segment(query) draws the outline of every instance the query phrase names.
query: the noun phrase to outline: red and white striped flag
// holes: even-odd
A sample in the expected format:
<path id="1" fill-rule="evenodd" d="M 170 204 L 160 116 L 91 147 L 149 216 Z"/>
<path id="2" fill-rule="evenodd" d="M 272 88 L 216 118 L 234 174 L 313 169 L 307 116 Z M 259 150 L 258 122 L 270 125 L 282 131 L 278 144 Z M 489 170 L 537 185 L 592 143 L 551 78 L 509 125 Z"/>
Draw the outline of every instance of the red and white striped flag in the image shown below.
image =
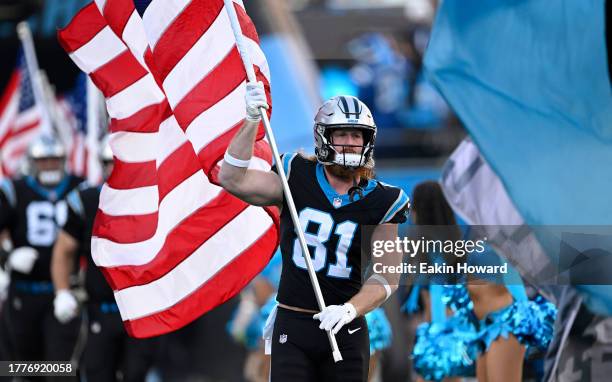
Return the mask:
<path id="1" fill-rule="evenodd" d="M 100 133 L 100 127 L 106 125 L 106 114 L 100 109 L 102 106 L 98 97 L 99 92 L 84 73 L 78 76 L 73 88 L 55 99 L 53 105 L 57 122 L 56 126 L 59 135 L 65 143 L 67 151 L 67 161 L 66 166 L 69 172 L 87 179 L 90 184 L 98 184 L 102 182 L 102 168 L 99 158 L 103 138 Z"/>
<path id="2" fill-rule="evenodd" d="M 41 121 L 40 109 L 35 100 L 32 87 L 32 83 L 26 66 L 24 54 L 20 51 L 18 55 L 18 62 L 0 101 L 0 162 L 1 172 L 5 176 L 13 176 L 17 174 L 30 142 L 40 133 Z"/>
<path id="3" fill-rule="evenodd" d="M 89 75 L 104 95 L 110 118 L 111 147 L 115 156 L 114 171 L 102 189 L 92 242 L 92 255 L 113 288 L 126 329 L 134 337 L 146 337 L 165 333 L 179 328 L 238 293 L 267 263 L 278 243 L 278 209 L 250 206 L 230 195 L 214 183 L 217 169 L 233 129 L 245 117 L 244 92 L 244 68 L 227 66 L 223 72 L 241 79 L 228 94 L 225 88 L 227 81 L 209 82 L 197 98 L 191 98 L 187 110 L 193 119 L 204 123 L 185 125 L 185 113 L 178 112 L 178 103 L 169 102 L 158 84 L 166 84 L 160 76 L 162 65 L 155 49 L 147 48 L 142 22 L 131 1 L 97 1 L 104 14 L 92 3 L 79 12 L 65 29 L 59 32 L 60 42 L 78 66 Z M 271 156 L 266 141 L 258 141 L 253 167 L 270 169 Z M 200 83 L 195 75 L 173 79 L 176 87 L 187 90 Z M 177 46 L 190 39 L 190 33 L 201 35 L 205 32 L 193 26 L 186 29 Z M 240 89 L 241 104 L 222 102 L 236 89 Z M 219 53 L 211 48 L 199 53 L 206 59 Z M 216 36 L 213 40 L 223 40 L 228 36 Z M 198 13 L 197 18 L 206 18 L 206 14 Z M 191 1 L 204 4 L 211 1 Z"/>
<path id="4" fill-rule="evenodd" d="M 66 169 L 71 174 L 85 178 L 89 181 L 88 171 L 88 167 L 90 160 L 90 154 L 87 145 L 87 139 L 86 132 L 79 128 L 79 121 L 72 106 L 63 97 L 56 100 L 56 106 L 61 116 L 63 125 L 58 126 L 59 133 L 58 133 L 65 145 L 67 153 L 66 164 Z M 96 184 L 95 179 L 90 184 Z M 95 158 L 96 162 L 99 159 Z"/>
<path id="5" fill-rule="evenodd" d="M 87 98 L 85 88 L 87 78 L 84 74 L 79 76 L 73 89 L 54 100 L 54 106 L 56 110 L 58 121 L 57 126 L 58 134 L 62 139 L 66 146 L 67 152 L 67 161 L 66 166 L 69 172 L 75 175 L 86 178 L 88 174 L 89 151 L 86 144 L 87 124 Z"/>

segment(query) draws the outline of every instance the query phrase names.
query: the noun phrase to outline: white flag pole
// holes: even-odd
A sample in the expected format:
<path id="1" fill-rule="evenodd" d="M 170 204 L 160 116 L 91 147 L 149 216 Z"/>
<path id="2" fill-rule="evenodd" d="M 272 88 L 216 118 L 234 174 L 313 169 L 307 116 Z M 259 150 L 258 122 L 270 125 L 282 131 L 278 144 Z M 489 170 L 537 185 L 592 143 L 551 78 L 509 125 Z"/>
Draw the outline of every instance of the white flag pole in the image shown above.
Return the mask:
<path id="1" fill-rule="evenodd" d="M 41 114 L 41 129 L 44 134 L 52 135 L 52 126 L 47 103 L 45 97 L 44 89 L 35 52 L 31 31 L 27 22 L 22 20 L 17 26 L 17 31 L 23 47 L 27 69 L 31 80 L 34 97 Z"/>
<path id="2" fill-rule="evenodd" d="M 54 133 L 60 141 L 64 143 L 68 148 L 72 147 L 73 141 L 72 131 L 68 121 L 63 110 L 61 110 L 56 100 L 55 90 L 49 81 L 48 77 L 44 71 L 39 69 L 38 74 L 43 91 L 44 103 L 50 121 L 52 121 L 52 125 L 54 128 Z M 44 130 L 44 134 L 49 134 L 53 130 Z"/>
<path id="3" fill-rule="evenodd" d="M 302 252 L 307 268 L 308 273 L 313 287 L 318 305 L 320 310 L 325 309 L 325 304 L 321 290 L 314 269 L 311 258 L 296 210 L 292 195 L 287 181 L 271 126 L 265 109 L 260 107 L 260 113 L 271 148 L 273 155 L 282 184 L 285 197 L 291 218 L 301 246 Z M 228 14 L 236 41 L 236 44 L 243 62 L 247 75 L 248 82 L 256 82 L 256 77 L 250 57 L 247 46 L 244 40 L 236 13 L 233 0 L 224 0 L 226 10 Z M 333 356 L 335 363 L 343 360 L 335 338 L 331 331 L 327 331 L 328 336 L 332 349 Z"/>

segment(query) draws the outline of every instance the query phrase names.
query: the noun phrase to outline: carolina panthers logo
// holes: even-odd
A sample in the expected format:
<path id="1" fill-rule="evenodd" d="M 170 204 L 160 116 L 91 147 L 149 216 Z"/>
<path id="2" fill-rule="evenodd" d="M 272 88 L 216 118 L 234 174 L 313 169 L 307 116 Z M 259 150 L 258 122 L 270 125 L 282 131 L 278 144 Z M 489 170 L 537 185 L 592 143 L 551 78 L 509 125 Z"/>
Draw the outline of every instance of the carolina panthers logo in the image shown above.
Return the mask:
<path id="1" fill-rule="evenodd" d="M 359 120 L 362 109 L 361 105 L 359 105 L 359 101 L 354 97 L 349 97 L 340 96 L 338 99 L 338 105 L 340 109 L 345 115 L 347 119 L 354 115 L 355 120 L 349 120 L 349 122 L 354 122 L 355 124 Z"/>

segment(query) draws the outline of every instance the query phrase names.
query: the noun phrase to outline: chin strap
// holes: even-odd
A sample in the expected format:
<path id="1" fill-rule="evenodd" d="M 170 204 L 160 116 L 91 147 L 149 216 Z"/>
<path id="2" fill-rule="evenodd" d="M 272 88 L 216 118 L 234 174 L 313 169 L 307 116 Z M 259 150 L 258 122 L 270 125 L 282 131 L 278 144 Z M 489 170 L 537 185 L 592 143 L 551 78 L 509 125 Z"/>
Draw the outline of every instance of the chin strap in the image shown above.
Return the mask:
<path id="1" fill-rule="evenodd" d="M 355 197 L 355 193 L 359 195 L 359 200 L 363 198 L 363 187 L 359 186 L 357 182 L 356 177 L 353 172 L 353 185 L 348 191 L 349 197 L 351 202 L 353 202 Z"/>

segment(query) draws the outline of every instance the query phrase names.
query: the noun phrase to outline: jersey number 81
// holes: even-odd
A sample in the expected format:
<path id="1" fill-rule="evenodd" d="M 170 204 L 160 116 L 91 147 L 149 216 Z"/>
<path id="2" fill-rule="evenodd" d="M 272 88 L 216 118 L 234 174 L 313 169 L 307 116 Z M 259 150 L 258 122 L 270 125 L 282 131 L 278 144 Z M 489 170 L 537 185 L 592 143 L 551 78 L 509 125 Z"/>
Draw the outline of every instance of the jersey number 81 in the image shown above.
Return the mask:
<path id="1" fill-rule="evenodd" d="M 349 278 L 352 267 L 347 266 L 347 252 L 351 245 L 355 232 L 357 228 L 357 224 L 348 220 L 336 225 L 334 230 L 334 222 L 330 214 L 311 208 L 306 208 L 299 213 L 300 224 L 305 237 L 306 242 L 309 247 L 314 247 L 314 253 L 311 254 L 314 270 L 317 272 L 324 268 L 327 262 L 327 248 L 324 244 L 330 239 L 333 229 L 333 233 L 339 236 L 336 252 L 336 264 L 330 264 L 327 272 L 327 276 L 342 278 Z M 300 268 L 307 269 L 298 238 L 294 239 L 293 256 L 293 262 Z M 318 224 L 319 228 L 316 234 L 305 232 L 310 222 Z"/>

